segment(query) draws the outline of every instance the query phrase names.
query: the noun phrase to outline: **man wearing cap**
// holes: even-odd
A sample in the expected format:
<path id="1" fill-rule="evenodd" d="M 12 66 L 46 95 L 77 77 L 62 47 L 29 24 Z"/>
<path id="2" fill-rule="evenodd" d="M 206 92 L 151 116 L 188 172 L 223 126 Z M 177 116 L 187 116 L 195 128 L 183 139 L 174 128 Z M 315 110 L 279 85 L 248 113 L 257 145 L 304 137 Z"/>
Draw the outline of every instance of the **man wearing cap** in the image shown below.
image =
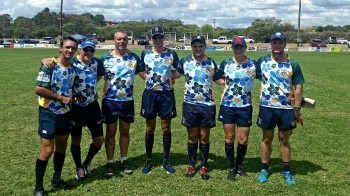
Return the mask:
<path id="1" fill-rule="evenodd" d="M 138 56 L 127 49 L 128 41 L 128 36 L 126 31 L 116 31 L 114 35 L 114 48 L 102 56 L 101 59 L 104 65 L 105 73 L 104 79 L 105 79 L 103 100 L 102 101 L 102 109 L 103 121 L 106 125 L 105 148 L 106 148 L 107 162 L 104 175 L 109 178 L 114 175 L 114 163 L 115 141 L 115 137 L 119 120 L 119 130 L 120 136 L 119 140 L 120 154 L 120 168 L 122 173 L 129 175 L 134 172 L 128 166 L 127 154 L 130 141 L 130 124 L 134 122 L 134 102 L 133 91 L 135 74 L 138 74 L 141 78 L 145 79 L 145 69 L 142 62 Z"/>
<path id="2" fill-rule="evenodd" d="M 258 181 L 261 183 L 265 183 L 268 179 L 268 163 L 269 163 L 272 150 L 272 143 L 274 135 L 274 128 L 278 126 L 278 135 L 280 146 L 280 152 L 282 164 L 283 176 L 285 179 L 287 184 L 295 184 L 296 182 L 290 170 L 291 154 L 291 148 L 289 138 L 293 130 L 296 126 L 296 119 L 301 116 L 300 110 L 302 99 L 304 78 L 300 67 L 297 62 L 290 58 L 290 56 L 283 51 L 286 46 L 286 36 L 284 33 L 276 32 L 271 35 L 270 46 L 271 44 L 271 55 L 263 56 L 259 58 L 256 69 L 257 78 L 262 79 L 261 90 L 261 95 L 259 113 L 257 124 L 263 131 L 263 136 L 261 144 L 261 160 L 262 166 Z"/>
<path id="3" fill-rule="evenodd" d="M 176 70 L 173 74 L 173 78 L 178 78 L 184 75 L 186 80 L 185 87 L 184 101 L 182 109 L 182 125 L 187 128 L 188 136 L 188 145 L 187 143 L 189 167 L 185 176 L 188 178 L 192 178 L 195 174 L 197 169 L 195 165 L 198 148 L 200 153 L 200 166 L 199 171 L 202 179 L 207 181 L 209 177 L 207 163 L 209 155 L 210 141 L 209 143 L 210 129 L 216 125 L 215 118 L 216 112 L 215 99 L 213 87 L 213 81 L 219 81 L 220 78 L 213 78 L 214 74 L 217 70 L 217 66 L 214 60 L 205 55 L 206 41 L 204 37 L 200 35 L 196 36 L 192 37 L 191 42 L 192 54 L 182 58 Z"/>
<path id="4" fill-rule="evenodd" d="M 98 101 L 97 90 L 97 83 L 104 74 L 103 64 L 99 59 L 94 57 L 96 47 L 93 40 L 86 40 L 81 43 L 79 54 L 70 61 L 76 69 L 77 75 L 74 81 L 75 101 L 72 107 L 71 134 L 71 153 L 76 166 L 76 178 L 79 182 L 91 175 L 91 162 L 94 157 L 99 151 L 104 141 L 101 111 Z M 82 129 L 83 125 L 88 127 L 92 137 L 92 142 L 90 145 L 88 153 L 84 162 L 81 162 L 81 147 L 80 147 L 82 135 Z M 43 59 L 43 63 L 47 66 L 53 65 L 51 59 Z"/>
<path id="5" fill-rule="evenodd" d="M 255 61 L 250 59 L 244 54 L 247 48 L 246 42 L 243 38 L 237 37 L 232 40 L 232 47 L 234 56 L 226 59 L 222 61 L 218 70 L 215 75 L 215 78 L 224 78 L 222 84 L 225 85 L 224 91 L 222 97 L 218 119 L 223 123 L 223 127 L 225 134 L 225 151 L 229 169 L 227 177 L 230 180 L 234 181 L 237 173 L 241 176 L 247 177 L 248 175 L 243 168 L 243 163 L 247 150 L 247 146 L 250 129 L 252 122 L 252 94 L 253 82 L 256 76 Z M 238 139 L 236 162 L 234 158 L 234 144 L 236 125 L 237 127 L 237 141 Z"/>
<path id="6" fill-rule="evenodd" d="M 156 125 L 156 117 L 159 116 L 161 120 L 161 124 L 163 136 L 163 156 L 162 165 L 164 170 L 172 174 L 176 171 L 169 163 L 169 156 L 171 145 L 171 120 L 176 117 L 177 113 L 176 112 L 175 99 L 173 85 L 171 75 L 172 67 L 176 68 L 179 60 L 177 53 L 175 51 L 164 46 L 164 28 L 157 26 L 152 28 L 151 32 L 153 47 L 150 49 L 145 49 L 141 55 L 142 62 L 144 63 L 147 75 L 145 85 L 145 89 L 142 96 L 141 116 L 146 119 L 146 132 L 145 136 L 146 156 L 146 162 L 142 170 L 144 174 L 151 172 L 153 165 L 152 151 L 154 142 L 154 133 Z"/>

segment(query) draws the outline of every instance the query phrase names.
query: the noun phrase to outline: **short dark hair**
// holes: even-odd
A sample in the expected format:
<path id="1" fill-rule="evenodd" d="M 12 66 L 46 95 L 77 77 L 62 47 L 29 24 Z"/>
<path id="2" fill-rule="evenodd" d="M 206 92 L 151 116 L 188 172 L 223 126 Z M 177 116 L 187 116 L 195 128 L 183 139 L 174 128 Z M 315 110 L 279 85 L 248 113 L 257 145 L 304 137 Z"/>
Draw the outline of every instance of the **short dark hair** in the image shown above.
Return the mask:
<path id="1" fill-rule="evenodd" d="M 61 41 L 60 44 L 61 49 L 63 47 L 63 43 L 67 41 L 71 41 L 75 42 L 76 46 L 77 49 L 78 45 L 78 41 L 72 37 L 70 36 L 66 36 L 68 37 L 64 37 Z"/>

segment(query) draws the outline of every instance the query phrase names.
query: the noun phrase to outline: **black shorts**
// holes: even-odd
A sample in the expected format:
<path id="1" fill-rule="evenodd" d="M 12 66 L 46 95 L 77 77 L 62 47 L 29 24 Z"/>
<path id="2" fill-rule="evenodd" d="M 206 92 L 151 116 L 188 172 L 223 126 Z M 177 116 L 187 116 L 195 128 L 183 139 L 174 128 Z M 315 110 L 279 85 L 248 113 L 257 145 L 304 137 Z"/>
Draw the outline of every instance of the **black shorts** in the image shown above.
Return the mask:
<path id="1" fill-rule="evenodd" d="M 71 123 L 71 116 L 72 118 L 71 111 L 70 111 L 64 114 L 56 114 L 54 113 L 50 110 L 46 108 L 39 106 L 39 123 L 38 134 L 39 134 L 41 138 L 52 139 L 57 135 L 69 135 L 70 131 Z"/>
<path id="2" fill-rule="evenodd" d="M 156 92 L 152 91 L 144 90 L 142 97 L 141 116 L 148 119 L 154 119 L 158 115 L 161 119 L 165 120 L 169 120 L 176 117 L 177 116 L 174 92 L 172 91 L 164 91 Z"/>
<path id="3" fill-rule="evenodd" d="M 94 137 L 103 136 L 103 128 L 101 110 L 99 105 L 97 101 L 94 102 L 84 107 L 73 104 L 71 111 L 72 113 L 72 122 L 71 120 L 72 126 L 71 135 L 74 136 L 81 136 L 82 134 L 82 128 L 83 126 L 87 126 L 93 138 Z"/>
<path id="4" fill-rule="evenodd" d="M 266 130 L 270 130 L 274 129 L 277 125 L 279 129 L 285 130 L 287 131 L 296 128 L 296 124 L 295 120 L 296 120 L 295 116 L 294 111 L 293 109 L 286 109 L 272 108 L 260 106 L 259 111 L 259 115 L 257 121 L 257 125 L 261 128 Z"/>
<path id="5" fill-rule="evenodd" d="M 220 108 L 219 113 L 218 120 L 224 123 L 225 124 L 236 124 L 239 126 L 246 127 L 250 127 L 252 124 L 252 106 L 242 107 L 239 108 L 235 107 L 230 107 L 221 105 Z"/>
<path id="6" fill-rule="evenodd" d="M 183 104 L 182 113 L 182 125 L 183 125 L 188 128 L 200 127 L 201 128 L 211 128 L 216 126 L 215 118 L 216 114 L 216 106 L 200 106 L 184 102 Z"/>
<path id="7" fill-rule="evenodd" d="M 111 124 L 117 122 L 118 118 L 119 118 L 128 123 L 133 123 L 134 121 L 134 100 L 130 101 L 111 101 L 103 98 L 102 103 L 102 114 L 103 122 L 106 124 Z"/>

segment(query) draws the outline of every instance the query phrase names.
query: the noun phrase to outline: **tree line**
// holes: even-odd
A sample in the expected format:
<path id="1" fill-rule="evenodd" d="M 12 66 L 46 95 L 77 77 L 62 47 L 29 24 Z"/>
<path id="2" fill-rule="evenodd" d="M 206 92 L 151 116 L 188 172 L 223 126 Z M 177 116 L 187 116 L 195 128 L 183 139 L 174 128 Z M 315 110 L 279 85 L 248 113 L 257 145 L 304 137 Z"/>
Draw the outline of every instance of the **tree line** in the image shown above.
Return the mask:
<path id="1" fill-rule="evenodd" d="M 118 21 L 118 25 L 107 25 L 104 15 L 100 14 L 93 15 L 89 13 L 79 14 L 63 14 L 62 19 L 62 31 L 64 36 L 76 34 L 80 34 L 88 36 L 95 33 L 106 39 L 113 39 L 114 32 L 117 30 L 126 30 L 136 38 L 140 35 L 150 35 L 150 30 L 153 26 L 158 25 L 164 27 L 165 31 L 170 32 L 175 32 L 178 38 L 188 32 L 202 34 L 208 34 L 209 39 L 216 38 L 222 35 L 232 38 L 238 35 L 243 35 L 254 39 L 258 42 L 268 42 L 271 34 L 277 31 L 285 32 L 289 38 L 287 42 L 296 42 L 298 31 L 292 23 L 284 23 L 275 17 L 263 19 L 256 19 L 248 28 L 225 28 L 217 27 L 214 29 L 211 24 L 206 24 L 200 27 L 195 24 L 184 24 L 184 22 L 178 19 L 167 19 L 163 18 L 146 21 Z M 57 37 L 60 33 L 60 13 L 52 12 L 48 7 L 39 12 L 32 18 L 28 18 L 20 16 L 14 19 L 8 14 L 0 15 L 0 38 L 30 38 L 39 39 L 46 36 Z M 327 25 L 327 26 L 308 27 L 299 32 L 299 36 L 304 44 L 313 38 L 317 37 L 323 39 L 332 36 L 350 38 L 350 25 L 338 26 Z"/>

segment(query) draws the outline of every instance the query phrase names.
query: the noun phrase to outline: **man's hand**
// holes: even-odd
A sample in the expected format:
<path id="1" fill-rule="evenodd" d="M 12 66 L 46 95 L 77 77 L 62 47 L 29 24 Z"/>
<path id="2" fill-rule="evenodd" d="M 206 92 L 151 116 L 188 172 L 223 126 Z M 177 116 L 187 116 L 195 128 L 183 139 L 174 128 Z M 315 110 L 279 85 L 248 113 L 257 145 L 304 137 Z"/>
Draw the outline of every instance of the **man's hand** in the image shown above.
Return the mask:
<path id="1" fill-rule="evenodd" d="M 45 58 L 43 59 L 42 59 L 41 63 L 42 61 L 42 63 L 46 68 L 53 69 L 55 65 L 55 63 L 54 63 L 52 58 Z"/>

